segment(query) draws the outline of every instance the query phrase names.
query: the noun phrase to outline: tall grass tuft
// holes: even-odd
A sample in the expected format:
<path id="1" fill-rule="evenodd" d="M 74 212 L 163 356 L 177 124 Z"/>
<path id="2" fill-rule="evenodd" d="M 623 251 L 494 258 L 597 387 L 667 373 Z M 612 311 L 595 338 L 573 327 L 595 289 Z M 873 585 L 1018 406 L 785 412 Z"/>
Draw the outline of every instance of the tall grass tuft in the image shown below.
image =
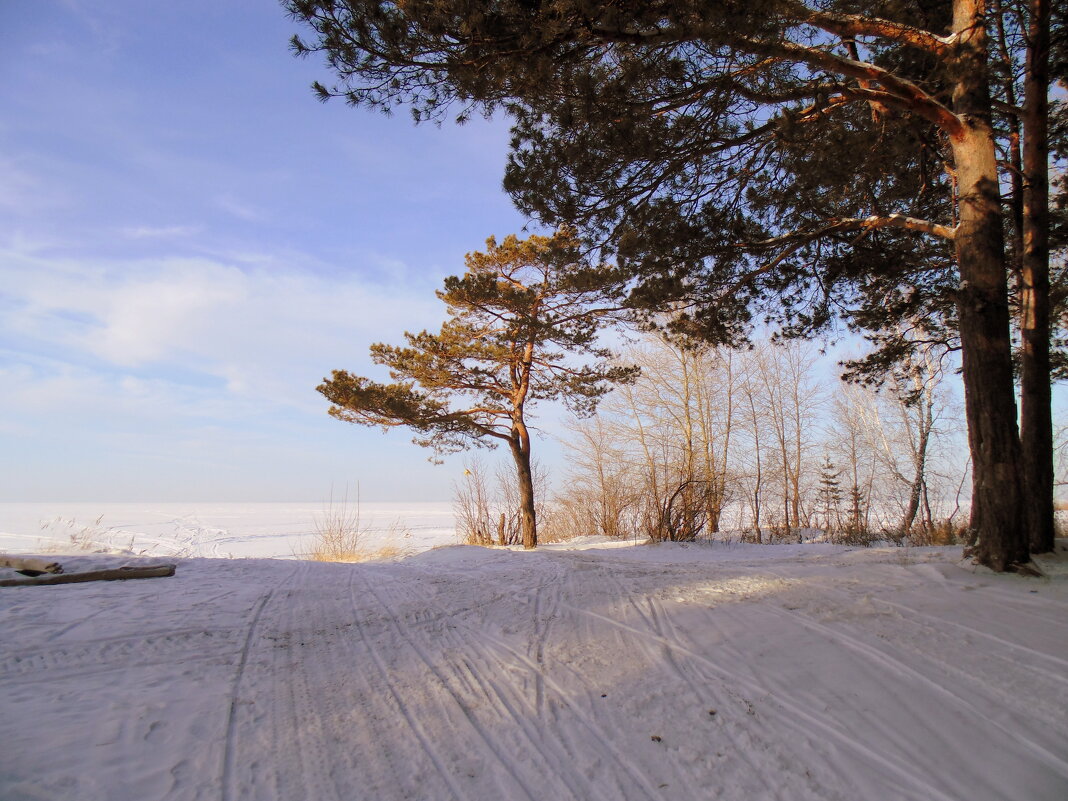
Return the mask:
<path id="1" fill-rule="evenodd" d="M 402 557 L 408 553 L 407 549 L 395 543 L 411 537 L 411 532 L 401 525 L 400 521 L 393 521 L 386 530 L 387 545 L 374 549 L 366 548 L 365 541 L 371 529 L 361 523 L 359 492 L 357 488 L 356 502 L 350 502 L 347 490 L 342 500 L 336 502 L 332 492 L 329 501 L 322 514 L 314 519 L 315 530 L 314 539 L 307 556 L 310 560 L 325 562 L 361 562 Z"/>

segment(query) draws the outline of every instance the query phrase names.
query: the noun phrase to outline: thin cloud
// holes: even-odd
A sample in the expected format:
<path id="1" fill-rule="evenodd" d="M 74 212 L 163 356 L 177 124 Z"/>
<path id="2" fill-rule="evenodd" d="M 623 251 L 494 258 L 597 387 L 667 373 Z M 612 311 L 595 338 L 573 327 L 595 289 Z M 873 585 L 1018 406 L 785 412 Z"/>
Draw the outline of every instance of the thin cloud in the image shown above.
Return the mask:
<path id="1" fill-rule="evenodd" d="M 212 200 L 215 206 L 234 217 L 247 222 L 262 222 L 265 218 L 265 213 L 251 204 L 227 194 L 218 196 Z"/>
<path id="2" fill-rule="evenodd" d="M 179 225 L 172 225 L 168 226 L 141 226 L 127 227 L 120 229 L 120 234 L 129 239 L 167 239 L 186 238 L 196 235 L 202 230 L 199 226 Z"/>
<path id="3" fill-rule="evenodd" d="M 140 372 L 158 370 L 218 379 L 220 393 L 264 398 L 266 403 L 318 409 L 313 387 L 331 368 L 368 369 L 367 347 L 373 341 L 399 341 L 403 330 L 433 327 L 442 316 L 440 305 L 429 293 L 407 294 L 402 283 L 370 284 L 354 274 L 324 276 L 298 268 L 250 269 L 208 259 L 177 258 L 89 263 L 24 255 L 18 259 L 7 258 L 0 272 L 3 276 L 6 313 L 0 321 L 0 335 L 26 343 L 30 353 L 62 352 L 108 371 Z"/>

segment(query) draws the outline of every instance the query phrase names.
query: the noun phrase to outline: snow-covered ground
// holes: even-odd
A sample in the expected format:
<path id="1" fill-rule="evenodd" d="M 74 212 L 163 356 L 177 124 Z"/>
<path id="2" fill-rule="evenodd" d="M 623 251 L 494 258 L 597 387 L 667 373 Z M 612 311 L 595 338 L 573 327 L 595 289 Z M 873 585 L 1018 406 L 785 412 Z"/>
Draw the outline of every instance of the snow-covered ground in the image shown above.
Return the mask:
<path id="1" fill-rule="evenodd" d="M 1044 580 L 989 574 L 959 561 L 959 549 L 854 549 L 832 546 L 619 546 L 589 542 L 528 552 L 455 546 L 432 549 L 397 562 L 341 565 L 285 560 L 181 559 L 174 578 L 0 589 L 0 799 L 148 800 L 152 799 L 389 800 L 637 799 L 1002 801 L 1068 799 L 1068 582 L 1063 553 Z"/>
<path id="2" fill-rule="evenodd" d="M 330 510 L 331 503 L 85 503 L 0 503 L 0 552 L 20 553 L 70 549 L 71 538 L 91 542 L 97 547 L 120 548 L 158 556 L 254 557 L 291 558 L 306 551 L 316 529 L 316 520 L 322 520 Z M 447 502 L 350 502 L 346 505 L 339 497 L 332 508 L 359 511 L 361 527 L 370 530 L 364 544 L 370 551 L 390 546 L 412 553 L 455 541 L 452 504 Z M 398 536 L 390 530 L 395 522 L 410 536 Z"/>

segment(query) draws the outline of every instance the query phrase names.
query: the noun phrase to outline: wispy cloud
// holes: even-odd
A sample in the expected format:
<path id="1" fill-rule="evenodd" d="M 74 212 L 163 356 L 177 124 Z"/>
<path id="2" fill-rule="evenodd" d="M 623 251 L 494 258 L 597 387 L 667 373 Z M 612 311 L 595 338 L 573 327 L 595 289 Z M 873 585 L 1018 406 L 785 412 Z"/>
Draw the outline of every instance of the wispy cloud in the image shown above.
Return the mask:
<path id="1" fill-rule="evenodd" d="M 183 225 L 153 226 L 142 225 L 120 228 L 120 234 L 129 239 L 171 239 L 191 237 L 202 230 L 200 226 Z"/>
<path id="2" fill-rule="evenodd" d="M 215 197 L 213 201 L 215 206 L 234 217 L 247 222 L 261 222 L 265 216 L 264 211 L 247 202 L 228 194 L 224 194 Z"/>
<path id="3" fill-rule="evenodd" d="M 0 254 L 5 310 L 0 323 L 0 336 L 39 353 L 61 352 L 109 371 L 145 372 L 159 369 L 215 378 L 229 395 L 262 397 L 266 403 L 307 407 L 315 402 L 313 387 L 330 368 L 367 367 L 367 346 L 374 340 L 398 341 L 403 328 L 433 327 L 443 314 L 432 295 L 410 296 L 399 283 L 369 285 L 354 274 L 325 276 L 297 267 L 249 268 L 214 260 L 176 257 L 149 260 L 84 262 L 8 252 Z"/>
<path id="4" fill-rule="evenodd" d="M 65 205 L 69 198 L 67 194 L 40 175 L 25 166 L 8 159 L 0 159 L 0 210 L 21 215 L 39 213 L 58 206 Z"/>

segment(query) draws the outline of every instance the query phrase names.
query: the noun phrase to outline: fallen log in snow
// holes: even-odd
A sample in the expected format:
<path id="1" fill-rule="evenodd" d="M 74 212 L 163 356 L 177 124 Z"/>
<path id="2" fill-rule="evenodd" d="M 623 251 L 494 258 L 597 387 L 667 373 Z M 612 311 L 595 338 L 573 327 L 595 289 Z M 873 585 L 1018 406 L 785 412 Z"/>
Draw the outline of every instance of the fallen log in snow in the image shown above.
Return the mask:
<path id="1" fill-rule="evenodd" d="M 143 566 L 128 566 L 79 572 L 0 579 L 0 586 L 21 586 L 46 585 L 95 581 L 108 581 L 173 576 L 177 567 L 173 564 Z"/>

